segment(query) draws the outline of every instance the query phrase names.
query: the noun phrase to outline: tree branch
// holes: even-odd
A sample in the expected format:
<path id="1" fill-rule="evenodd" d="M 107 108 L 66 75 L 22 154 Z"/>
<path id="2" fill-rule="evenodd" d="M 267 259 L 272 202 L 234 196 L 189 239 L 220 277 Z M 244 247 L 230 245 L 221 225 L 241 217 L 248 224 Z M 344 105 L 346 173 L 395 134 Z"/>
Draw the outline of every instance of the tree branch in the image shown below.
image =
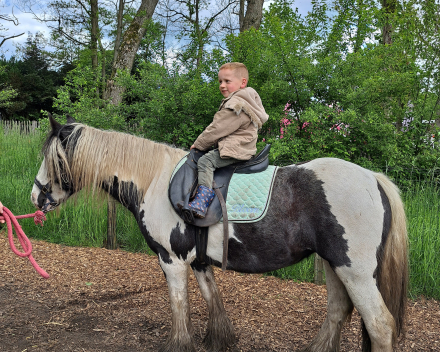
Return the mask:
<path id="1" fill-rule="evenodd" d="M 23 33 L 16 35 L 4 38 L 0 43 L 0 48 L 4 43 L 4 42 L 10 39 L 12 39 L 20 36 L 26 33 L 24 31 Z"/>

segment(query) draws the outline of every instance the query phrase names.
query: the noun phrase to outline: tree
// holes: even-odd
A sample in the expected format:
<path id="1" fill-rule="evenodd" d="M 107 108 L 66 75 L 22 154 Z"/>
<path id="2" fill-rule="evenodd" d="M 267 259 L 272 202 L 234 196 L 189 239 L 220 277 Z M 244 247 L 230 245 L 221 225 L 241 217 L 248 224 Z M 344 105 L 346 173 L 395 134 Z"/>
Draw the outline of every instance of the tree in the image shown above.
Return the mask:
<path id="1" fill-rule="evenodd" d="M 236 3 L 236 0 L 209 1 L 210 0 L 176 0 L 163 5 L 164 12 L 158 14 L 167 19 L 178 29 L 180 38 L 189 42 L 184 48 L 179 58 L 185 63 L 187 68 L 191 69 L 195 68 L 200 71 L 201 65 L 205 51 L 205 47 L 211 40 L 216 21 L 220 18 L 220 16 Z"/>
<path id="2" fill-rule="evenodd" d="M 141 41 L 145 34 L 147 29 L 147 22 L 151 19 L 157 4 L 159 0 L 142 0 L 141 4 L 136 14 L 124 34 L 119 48 L 117 56 L 112 65 L 112 72 L 110 77 L 107 82 L 104 98 L 109 100 L 114 105 L 118 105 L 122 100 L 122 95 L 125 90 L 123 86 L 118 85 L 116 81 L 120 71 L 130 72 L 133 66 L 135 57 Z"/>
<path id="3" fill-rule="evenodd" d="M 7 83 L 2 83 L 0 86 L 1 90 L 0 91 L 0 109 L 4 108 L 8 108 L 11 104 L 11 100 L 17 96 L 18 92 L 14 89 L 10 87 Z M 3 77 L 6 67 L 7 66 L 0 66 L 0 80 L 3 81 Z M 1 109 L 0 111 L 0 120 L 1 118 Z"/>
<path id="4" fill-rule="evenodd" d="M 56 90 L 63 82 L 63 71 L 58 72 L 51 69 L 46 54 L 43 49 L 45 45 L 44 36 L 40 33 L 36 33 L 35 36 L 29 33 L 26 43 L 22 46 L 18 48 L 19 57 L 11 57 L 9 60 L 3 59 L 0 65 L 5 67 L 3 76 L 1 74 L 1 83 L 7 87 L 11 88 L 17 93 L 14 97 L 10 97 L 9 102 L 6 106 L 0 107 L 1 114 L 10 119 L 33 120 L 40 118 L 41 114 L 41 110 L 53 111 L 53 99 L 56 94 Z"/>

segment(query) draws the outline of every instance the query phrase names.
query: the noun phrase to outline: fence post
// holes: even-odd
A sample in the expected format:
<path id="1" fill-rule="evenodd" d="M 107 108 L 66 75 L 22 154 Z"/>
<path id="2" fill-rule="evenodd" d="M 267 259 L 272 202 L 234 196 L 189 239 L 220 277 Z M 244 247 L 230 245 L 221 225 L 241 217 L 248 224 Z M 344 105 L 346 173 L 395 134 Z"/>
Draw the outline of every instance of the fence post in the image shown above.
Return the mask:
<path id="1" fill-rule="evenodd" d="M 107 235 L 106 248 L 109 249 L 116 249 L 117 247 L 116 232 L 116 201 L 112 196 L 108 195 L 108 214 Z"/>
<path id="2" fill-rule="evenodd" d="M 323 275 L 323 260 L 319 255 L 315 253 L 314 264 L 314 282 L 315 284 L 320 285 L 324 284 Z"/>

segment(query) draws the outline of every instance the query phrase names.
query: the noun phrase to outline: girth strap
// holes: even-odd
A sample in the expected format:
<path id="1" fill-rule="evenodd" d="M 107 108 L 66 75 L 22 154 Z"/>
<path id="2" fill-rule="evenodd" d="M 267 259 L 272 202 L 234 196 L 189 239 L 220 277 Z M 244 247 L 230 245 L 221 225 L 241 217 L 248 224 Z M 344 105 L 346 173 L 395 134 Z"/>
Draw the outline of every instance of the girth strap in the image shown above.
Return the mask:
<path id="1" fill-rule="evenodd" d="M 214 191 L 218 198 L 219 199 L 222 211 L 223 219 L 223 230 L 224 234 L 223 241 L 223 249 L 222 266 L 222 270 L 225 271 L 227 266 L 228 248 L 229 233 L 228 228 L 228 218 L 227 214 L 226 203 L 224 199 L 222 194 L 216 184 L 214 180 L 213 183 L 213 187 Z"/>

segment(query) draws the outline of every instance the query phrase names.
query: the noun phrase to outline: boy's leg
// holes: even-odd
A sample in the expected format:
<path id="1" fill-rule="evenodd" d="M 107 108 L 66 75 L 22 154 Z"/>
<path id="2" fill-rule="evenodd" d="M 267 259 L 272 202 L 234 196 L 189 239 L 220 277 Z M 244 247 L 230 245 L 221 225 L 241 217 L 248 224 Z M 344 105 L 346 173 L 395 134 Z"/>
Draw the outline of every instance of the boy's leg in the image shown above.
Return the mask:
<path id="1" fill-rule="evenodd" d="M 239 161 L 239 160 L 231 158 L 229 159 L 222 159 L 217 148 L 207 153 L 198 160 L 198 183 L 199 185 L 195 197 L 188 205 L 195 217 L 204 218 L 208 208 L 214 198 L 215 193 L 212 188 L 214 169 L 227 166 Z"/>
<path id="2" fill-rule="evenodd" d="M 232 158 L 222 159 L 218 149 L 214 149 L 203 156 L 199 159 L 198 164 L 198 184 L 212 189 L 213 176 L 215 169 L 227 166 L 240 161 L 240 160 Z"/>

